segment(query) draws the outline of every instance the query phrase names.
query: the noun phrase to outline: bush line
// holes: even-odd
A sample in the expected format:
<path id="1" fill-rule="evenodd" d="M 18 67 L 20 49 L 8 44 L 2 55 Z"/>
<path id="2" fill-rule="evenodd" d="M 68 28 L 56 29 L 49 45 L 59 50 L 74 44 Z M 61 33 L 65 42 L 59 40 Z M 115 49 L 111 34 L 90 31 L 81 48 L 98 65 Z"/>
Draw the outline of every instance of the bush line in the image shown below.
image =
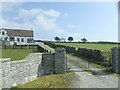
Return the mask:
<path id="1" fill-rule="evenodd" d="M 103 55 L 101 50 L 90 49 L 86 48 L 80 48 L 76 49 L 75 47 L 69 46 L 59 45 L 49 41 L 44 41 L 44 44 L 51 46 L 49 47 L 56 49 L 54 48 L 61 47 L 66 49 L 66 53 L 76 55 L 74 56 L 80 57 L 81 56 L 89 59 L 90 61 L 91 62 L 99 64 L 103 66 L 107 66 L 105 67 L 110 66 L 110 62 L 108 62 L 108 61 L 104 55 Z"/>

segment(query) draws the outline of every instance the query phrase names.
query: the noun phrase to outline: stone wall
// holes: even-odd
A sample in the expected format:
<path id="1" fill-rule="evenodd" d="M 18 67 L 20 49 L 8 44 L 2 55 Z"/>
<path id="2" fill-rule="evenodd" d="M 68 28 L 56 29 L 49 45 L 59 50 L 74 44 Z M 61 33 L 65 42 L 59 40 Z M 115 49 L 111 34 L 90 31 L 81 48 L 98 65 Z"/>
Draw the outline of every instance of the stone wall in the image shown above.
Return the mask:
<path id="1" fill-rule="evenodd" d="M 15 86 L 20 85 L 35 79 L 39 76 L 41 76 L 43 74 L 41 69 L 41 71 L 39 70 L 38 72 L 38 68 L 42 68 L 41 67 L 42 54 L 40 53 L 33 53 L 29 55 L 28 56 L 26 59 L 18 61 L 10 61 L 10 59 L 6 60 L 3 61 L 3 59 L 1 63 L 2 65 L 2 88 L 10 88 L 11 86 Z"/>
<path id="2" fill-rule="evenodd" d="M 116 73 L 119 73 L 120 75 L 120 48 L 112 48 L 112 71 Z"/>
<path id="3" fill-rule="evenodd" d="M 65 65 L 65 60 L 64 55 L 66 55 L 62 52 L 57 52 L 55 53 L 32 53 L 27 56 L 24 60 L 16 61 L 11 61 L 11 59 L 10 58 L 6 59 L 4 59 L 4 58 L 0 60 L 0 89 L 3 88 L 11 88 L 13 86 L 17 86 L 33 80 L 38 78 L 39 77 L 43 75 L 53 74 L 56 73 L 56 74 L 61 73 L 65 73 L 66 68 L 67 67 L 62 65 Z"/>
<path id="4" fill-rule="evenodd" d="M 55 51 L 55 73 L 58 74 L 62 74 L 66 72 L 66 66 L 65 53 L 65 49 L 63 48 L 57 48 Z"/>
<path id="5" fill-rule="evenodd" d="M 42 67 L 44 75 L 52 74 L 55 73 L 54 70 L 55 66 L 54 68 L 55 64 L 55 54 L 53 53 L 49 54 L 45 53 L 47 54 L 43 54 Z"/>

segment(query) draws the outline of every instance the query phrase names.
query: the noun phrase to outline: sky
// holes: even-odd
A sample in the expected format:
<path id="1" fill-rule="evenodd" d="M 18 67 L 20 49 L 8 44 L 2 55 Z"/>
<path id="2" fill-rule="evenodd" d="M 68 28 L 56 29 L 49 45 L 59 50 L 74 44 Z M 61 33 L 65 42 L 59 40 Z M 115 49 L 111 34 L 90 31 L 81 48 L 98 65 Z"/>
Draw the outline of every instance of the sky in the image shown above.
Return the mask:
<path id="1" fill-rule="evenodd" d="M 35 39 L 44 40 L 54 40 L 54 37 L 58 36 L 59 37 L 64 38 L 67 40 L 68 37 L 71 36 L 74 38 L 74 41 L 81 41 L 82 38 L 86 38 L 89 41 L 108 41 L 117 42 L 118 40 L 118 10 L 117 3 L 113 2 L 5 2 L 3 3 L 2 4 L 2 9 L 0 12 L 2 16 L 0 18 L 0 22 L 2 23 L 0 26 L 2 28 L 4 28 L 25 29 L 31 30 L 31 28 L 34 32 Z"/>

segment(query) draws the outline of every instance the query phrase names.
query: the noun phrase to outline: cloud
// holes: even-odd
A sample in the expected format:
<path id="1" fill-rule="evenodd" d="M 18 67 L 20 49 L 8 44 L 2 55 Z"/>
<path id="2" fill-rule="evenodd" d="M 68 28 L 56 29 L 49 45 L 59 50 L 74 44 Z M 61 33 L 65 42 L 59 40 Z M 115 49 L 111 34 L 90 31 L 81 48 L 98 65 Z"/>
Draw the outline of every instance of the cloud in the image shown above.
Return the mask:
<path id="1" fill-rule="evenodd" d="M 52 9 L 53 10 L 44 11 L 44 14 L 52 17 L 59 17 L 60 16 L 60 12 L 56 11 Z"/>
<path id="2" fill-rule="evenodd" d="M 40 8 L 34 8 L 29 10 L 25 9 L 19 9 L 18 13 L 19 14 L 15 17 L 12 18 L 16 20 L 19 19 L 23 19 L 29 21 L 27 20 L 32 20 L 29 18 L 35 19 L 35 16 L 37 18 L 41 16 L 42 17 L 46 17 L 47 19 L 51 19 L 51 18 L 55 20 L 56 17 L 57 19 L 60 15 L 60 12 L 52 9 L 53 10 L 49 9 L 51 10 L 44 10 Z"/>
<path id="3" fill-rule="evenodd" d="M 79 28 L 81 26 L 76 24 L 74 25 L 68 25 L 68 28 Z"/>
<path id="4" fill-rule="evenodd" d="M 51 30 L 55 30 L 57 28 L 57 24 L 55 20 L 53 19 L 49 19 L 43 16 L 36 16 L 38 17 L 34 20 L 34 24 L 35 24 L 41 28 L 48 31 Z"/>
<path id="5" fill-rule="evenodd" d="M 26 29 L 30 29 L 33 28 L 33 30 L 34 30 L 36 34 L 42 30 L 44 33 L 44 31 L 49 33 L 50 32 L 51 32 L 56 35 L 61 37 L 65 36 L 66 38 L 70 36 L 73 36 L 75 41 L 75 39 L 78 39 L 79 40 L 81 36 L 81 34 L 75 33 L 71 33 L 66 31 L 58 25 L 57 19 L 61 17 L 61 15 L 65 15 L 64 14 L 60 14 L 62 13 L 58 11 L 53 9 L 49 9 L 45 10 L 47 9 L 38 8 L 34 8 L 30 9 L 20 8 L 24 3 L 19 4 L 17 3 L 8 3 L 8 4 L 10 7 L 10 9 L 6 8 L 5 9 L 4 7 L 5 11 L 9 11 L 11 8 L 12 11 L 16 10 L 16 12 L 14 16 L 9 17 L 9 14 L 5 12 L 4 13 L 7 17 L 6 16 L 3 20 L 3 18 L 0 18 L 0 20 L 2 23 L 1 27 L 6 28 L 13 28 L 24 29 L 22 30 Z M 69 28 L 74 28 L 79 27 L 79 25 L 68 25 Z M 35 37 L 35 38 L 39 38 L 37 37 L 39 36 Z M 13 5 L 10 5 L 11 4 Z M 15 9 L 16 8 L 18 9 Z"/>
<path id="6" fill-rule="evenodd" d="M 61 13 L 58 11 L 51 9 L 45 10 L 41 8 L 37 8 L 27 9 L 20 8 L 16 11 L 18 12 L 16 15 L 9 18 L 8 17 L 3 19 L 2 17 L 1 19 L 2 23 L 2 27 L 7 28 L 13 28 L 28 29 L 32 28 L 36 31 L 41 30 L 46 31 L 50 31 L 56 34 L 61 34 L 65 31 L 61 28 L 60 27 L 57 22 L 57 18 L 60 17 Z M 6 15 L 9 16 L 9 15 L 10 14 Z"/>

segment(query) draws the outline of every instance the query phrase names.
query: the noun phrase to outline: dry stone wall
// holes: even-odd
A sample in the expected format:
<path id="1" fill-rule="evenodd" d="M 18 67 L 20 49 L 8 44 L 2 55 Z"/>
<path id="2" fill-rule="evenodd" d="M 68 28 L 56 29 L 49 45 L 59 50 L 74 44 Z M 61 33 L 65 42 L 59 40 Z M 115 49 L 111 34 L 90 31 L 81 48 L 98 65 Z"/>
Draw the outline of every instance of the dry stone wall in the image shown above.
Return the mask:
<path id="1" fill-rule="evenodd" d="M 7 61 L 3 61 L 1 62 L 2 68 L 2 88 L 10 88 L 11 86 L 15 86 L 20 85 L 35 79 L 39 76 L 37 75 L 41 76 L 42 75 L 42 71 L 38 72 L 38 67 L 41 68 L 41 66 L 42 54 L 38 53 L 33 53 L 29 55 L 25 60 L 15 61 L 10 61 L 10 59 L 6 60 Z"/>
<path id="2" fill-rule="evenodd" d="M 65 53 L 62 53 L 58 51 L 59 52 L 55 52 L 58 54 L 52 53 L 32 53 L 27 56 L 24 60 L 16 61 L 11 61 L 11 59 L 9 58 L 4 59 L 4 58 L 0 60 L 0 89 L 5 88 L 11 88 L 13 86 L 17 86 L 28 82 L 38 78 L 39 77 L 43 75 L 54 74 L 65 73 L 66 71 L 66 66 L 62 66 L 65 65 Z M 61 56 L 59 57 L 58 57 L 59 54 Z M 56 57 L 55 55 L 56 55 L 58 56 Z M 55 67 L 58 66 L 60 67 Z M 55 65 L 56 64 L 58 65 Z M 63 69 L 60 69 L 61 68 Z"/>
<path id="3" fill-rule="evenodd" d="M 120 75 L 120 48 L 112 48 L 112 71 L 116 73 L 119 73 Z"/>

